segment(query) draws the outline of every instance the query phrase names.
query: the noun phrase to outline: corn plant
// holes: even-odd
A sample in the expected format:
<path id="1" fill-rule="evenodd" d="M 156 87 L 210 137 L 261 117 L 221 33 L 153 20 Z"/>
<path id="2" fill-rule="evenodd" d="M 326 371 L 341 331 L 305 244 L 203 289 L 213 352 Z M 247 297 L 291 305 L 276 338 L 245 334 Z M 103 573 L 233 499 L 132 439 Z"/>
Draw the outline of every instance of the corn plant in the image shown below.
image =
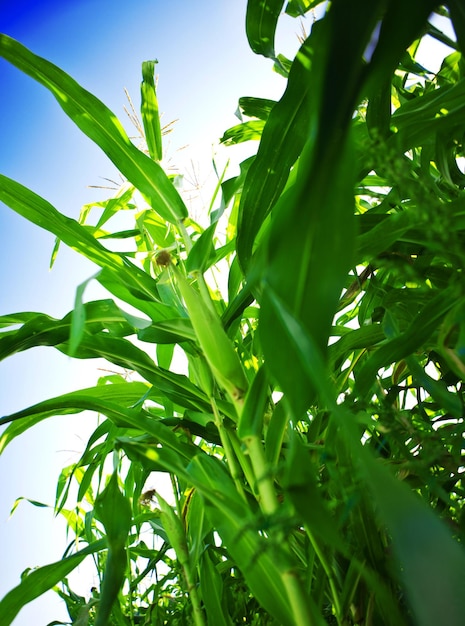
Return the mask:
<path id="1" fill-rule="evenodd" d="M 0 175 L 0 201 L 95 263 L 106 298 L 85 303 L 79 290 L 74 310 L 59 321 L 43 313 L 13 313 L 1 319 L 0 358 L 39 345 L 51 346 L 76 359 L 105 358 L 115 372 L 91 387 L 53 398 L 5 417 L 0 449 L 48 416 L 90 411 L 102 416 L 79 461 L 62 472 L 57 484 L 56 512 L 64 514 L 75 537 L 61 560 L 30 572 L 0 602 L 1 624 L 10 624 L 24 605 L 53 587 L 66 603 L 72 624 L 313 625 L 462 625 L 465 619 L 464 489 L 462 475 L 465 350 L 465 175 L 463 170 L 465 102 L 465 15 L 461 1 L 383 0 L 289 0 L 284 9 L 289 16 L 313 15 L 313 25 L 293 60 L 274 51 L 275 32 L 284 4 L 283 0 L 248 0 L 245 28 L 250 46 L 286 78 L 286 90 L 278 102 L 250 96 L 239 99 L 240 123 L 224 133 L 224 144 L 258 140 L 257 154 L 241 163 L 238 176 L 222 172 L 201 225 L 189 215 L 176 178 L 162 169 L 164 151 L 152 62 L 143 62 L 140 112 L 147 149 L 136 148 L 111 110 L 64 72 L 5 35 L 0 36 L 0 56 L 45 86 L 72 121 L 104 151 L 126 180 L 115 196 L 83 211 L 79 220 L 70 219 L 22 184 Z M 93 559 L 101 583 L 84 598 L 73 591 L 68 575 L 85 559 Z M 449 49 L 436 73 L 418 60 L 419 46 L 426 36 L 443 42 Z M 124 211 L 127 227 L 114 231 L 109 220 Z M 438 16 L 453 28 L 454 38 L 436 26 Z M 125 253 L 112 251 L 112 241 L 130 242 Z M 157 485 L 165 475 L 172 488 L 169 495 Z M 101 211 L 95 226 L 89 224 L 89 212 Z M 178 373 L 179 354 L 185 361 L 184 373 Z M 77 486 L 76 502 L 68 494 Z"/>

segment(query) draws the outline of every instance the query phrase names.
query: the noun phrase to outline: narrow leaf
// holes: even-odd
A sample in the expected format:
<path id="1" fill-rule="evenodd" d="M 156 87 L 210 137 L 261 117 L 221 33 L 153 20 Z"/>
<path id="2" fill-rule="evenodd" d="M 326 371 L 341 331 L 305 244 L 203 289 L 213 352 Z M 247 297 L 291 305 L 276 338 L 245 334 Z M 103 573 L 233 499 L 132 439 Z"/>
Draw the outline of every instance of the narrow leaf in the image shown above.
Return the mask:
<path id="1" fill-rule="evenodd" d="M 162 157 L 162 138 L 158 105 L 154 77 L 154 70 L 157 60 L 152 61 L 145 61 L 142 65 L 142 70 L 143 80 L 141 84 L 141 111 L 143 124 L 145 133 L 145 137 L 151 158 L 155 161 L 161 161 Z"/>
<path id="2" fill-rule="evenodd" d="M 76 553 L 57 562 L 39 568 L 31 572 L 23 578 L 21 583 L 5 595 L 0 602 L 0 620 L 3 626 L 7 626 L 11 625 L 19 612 L 25 605 L 55 586 L 59 581 L 63 579 L 79 565 L 87 556 L 103 550 L 106 546 L 105 541 L 101 540 L 91 544 L 86 548 Z"/>

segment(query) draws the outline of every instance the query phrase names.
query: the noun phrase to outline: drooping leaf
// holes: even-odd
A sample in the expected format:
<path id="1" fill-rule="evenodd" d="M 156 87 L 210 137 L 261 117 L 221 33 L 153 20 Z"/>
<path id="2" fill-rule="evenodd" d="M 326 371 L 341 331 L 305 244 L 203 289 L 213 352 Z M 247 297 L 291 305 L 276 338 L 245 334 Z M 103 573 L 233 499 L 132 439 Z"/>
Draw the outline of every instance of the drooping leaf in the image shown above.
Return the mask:
<path id="1" fill-rule="evenodd" d="M 51 232 L 70 247 L 76 250 L 98 265 L 114 273 L 137 293 L 140 298 L 147 300 L 156 300 L 158 294 L 156 282 L 124 256 L 107 250 L 82 226 L 76 221 L 61 214 L 47 201 L 18 183 L 0 174 L 0 200 L 21 215 L 33 223 Z"/>
<path id="2" fill-rule="evenodd" d="M 225 145 L 233 145 L 252 140 L 260 140 L 264 126 L 264 122 L 261 120 L 251 120 L 253 121 L 248 121 L 230 128 L 224 133 L 220 141 Z"/>
<path id="3" fill-rule="evenodd" d="M 30 572 L 22 579 L 21 583 L 6 594 L 0 602 L 0 615 L 1 623 L 7 626 L 11 625 L 19 612 L 24 606 L 50 589 L 71 572 L 89 555 L 93 554 L 102 550 L 106 547 L 104 539 L 93 543 L 87 547 L 72 555 L 56 562 L 39 568 Z"/>
<path id="4" fill-rule="evenodd" d="M 277 102 L 273 100 L 253 97 L 241 97 L 239 100 L 239 108 L 242 114 L 247 117 L 253 117 L 262 120 L 267 120 L 272 109 Z"/>
<path id="5" fill-rule="evenodd" d="M 141 399 L 150 398 L 147 385 L 135 382 L 129 383 L 106 385 L 77 391 L 44 401 L 25 409 L 1 418 L 0 424 L 6 424 L 11 423 L 3 433 L 0 439 L 0 453 L 17 436 L 41 421 L 49 417 L 79 413 L 84 410 L 93 411 L 104 415 L 119 427 L 133 428 L 152 437 L 156 440 L 175 450 L 189 460 L 196 449 L 192 449 L 177 438 L 170 428 L 166 426 L 140 406 Z M 160 399 L 155 390 L 154 399 Z"/>
<path id="6" fill-rule="evenodd" d="M 284 4 L 284 0 L 248 0 L 246 18 L 246 32 L 249 44 L 251 48 L 256 54 L 260 54 L 271 58 L 275 58 L 274 42 L 276 29 L 278 18 Z"/>

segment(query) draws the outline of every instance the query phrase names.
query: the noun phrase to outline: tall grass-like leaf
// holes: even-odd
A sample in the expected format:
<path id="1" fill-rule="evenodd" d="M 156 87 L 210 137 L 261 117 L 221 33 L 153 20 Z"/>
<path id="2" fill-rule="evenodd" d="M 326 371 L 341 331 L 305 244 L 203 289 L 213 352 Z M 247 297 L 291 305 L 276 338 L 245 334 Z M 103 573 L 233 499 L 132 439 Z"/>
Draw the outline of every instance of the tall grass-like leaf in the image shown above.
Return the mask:
<path id="1" fill-rule="evenodd" d="M 171 372 L 157 366 L 151 358 L 142 350 L 126 339 L 102 332 L 91 335 L 87 334 L 83 335 L 73 355 L 77 358 L 103 358 L 116 365 L 137 372 L 148 381 L 178 404 L 190 409 L 210 412 L 210 406 L 206 395 L 185 376 Z M 39 316 L 29 324 L 29 328 L 23 327 L 13 334 L 9 334 L 0 341 L 1 358 L 18 351 L 41 345 L 55 346 L 65 354 L 70 355 L 70 347 L 68 342 L 69 332 L 69 324 L 54 323 L 46 316 Z M 220 401 L 221 409 L 229 416 L 234 417 L 234 408 L 226 402 Z M 41 330 L 36 337 L 31 331 L 33 327 Z M 45 325 L 41 324 L 45 318 Z"/>
<path id="2" fill-rule="evenodd" d="M 97 497 L 94 507 L 94 514 L 104 526 L 106 534 L 108 549 L 95 626 L 104 626 L 108 624 L 112 609 L 124 580 L 127 565 L 126 544 L 132 521 L 131 506 L 128 499 L 121 492 L 118 485 L 118 477 L 115 471 L 104 490 Z"/>
<path id="3" fill-rule="evenodd" d="M 266 370 L 263 366 L 257 372 L 246 396 L 243 409 L 238 422 L 238 436 L 242 439 L 253 437 L 261 437 L 264 417 L 269 399 L 269 382 Z"/>
<path id="4" fill-rule="evenodd" d="M 289 392 L 297 414 L 304 410 L 312 398 L 312 392 L 303 376 L 288 367 L 289 347 L 285 339 L 276 335 L 275 327 L 274 308 L 269 299 L 269 286 L 290 307 L 296 317 L 313 337 L 320 351 L 325 354 L 331 324 L 346 276 L 352 262 L 355 238 L 353 188 L 355 176 L 350 128 L 352 114 L 361 92 L 365 76 L 364 50 L 369 41 L 383 2 L 372 3 L 368 8 L 365 2 L 358 0 L 349 5 L 342 1 L 333 3 L 327 18 L 315 34 L 314 49 L 310 72 L 311 96 L 308 104 L 310 117 L 308 141 L 300 160 L 296 185 L 286 200 L 279 204 L 273 221 L 264 264 L 266 285 L 263 291 L 261 318 L 261 335 L 269 366 L 284 390 Z M 341 45 L 347 51 L 343 58 L 339 53 Z"/>
<path id="5" fill-rule="evenodd" d="M 286 7 L 286 13 L 291 16 L 294 17 L 302 16 L 313 7 L 321 3 L 325 0 L 289 0 Z"/>
<path id="6" fill-rule="evenodd" d="M 375 47 L 370 60 L 369 76 L 367 85 L 367 89 L 370 96 L 378 89 L 382 88 L 384 82 L 394 71 L 406 49 L 420 34 L 430 14 L 439 3 L 435 0 L 411 0 L 407 5 L 400 0 L 390 0 L 386 3 L 382 2 L 377 4 L 384 13 Z"/>
<path id="7" fill-rule="evenodd" d="M 98 265 L 114 272 L 143 299 L 153 300 L 157 299 L 158 292 L 156 282 L 147 274 L 141 270 L 122 255 L 108 251 L 82 226 L 74 220 L 65 216 L 59 212 L 47 201 L 20 184 L 0 174 L 0 200 L 21 215 L 33 223 L 51 232 L 70 247 L 76 250 Z"/>
<path id="8" fill-rule="evenodd" d="M 270 113 L 263 131 L 257 156 L 248 170 L 241 198 L 238 221 L 237 250 L 242 267 L 247 268 L 252 254 L 254 241 L 265 219 L 278 199 L 286 184 L 291 168 L 296 161 L 305 143 L 309 127 L 309 107 L 308 98 L 310 61 L 312 53 L 312 41 L 310 37 L 302 46 L 293 64 L 285 93 L 279 102 L 275 104 Z"/>
<path id="9" fill-rule="evenodd" d="M 274 100 L 252 97 L 241 97 L 239 100 L 239 109 L 241 113 L 247 117 L 253 117 L 262 120 L 268 119 L 270 113 L 276 102 Z"/>
<path id="10" fill-rule="evenodd" d="M 212 561 L 208 551 L 205 551 L 202 556 L 200 564 L 200 587 L 204 604 L 206 609 L 207 618 L 209 626 L 232 626 L 232 621 L 229 614 L 225 613 L 222 604 L 222 598 L 223 586 L 221 577 Z"/>
<path id="11" fill-rule="evenodd" d="M 141 114 L 145 133 L 145 137 L 151 158 L 156 161 L 161 161 L 162 157 L 162 136 L 160 124 L 159 110 L 154 78 L 154 69 L 157 61 L 145 61 L 142 65 L 142 72 L 143 80 L 141 84 Z"/>
<path id="12" fill-rule="evenodd" d="M 72 312 L 71 319 L 70 340 L 69 338 L 70 348 L 70 355 L 73 355 L 83 335 L 85 328 L 85 309 L 83 301 L 83 295 L 88 283 L 94 278 L 92 277 L 85 281 L 77 288 L 76 292 L 74 308 Z"/>
<path id="13" fill-rule="evenodd" d="M 166 426 L 140 407 L 133 407 L 129 402 L 133 400 L 136 405 L 147 393 L 147 386 L 142 383 L 126 383 L 98 387 L 81 390 L 47 400 L 2 418 L 0 424 L 12 423 L 2 434 L 0 441 L 0 452 L 2 452 L 12 439 L 41 421 L 49 417 L 79 413 L 84 410 L 88 410 L 105 415 L 117 426 L 124 428 L 133 428 L 144 434 L 150 435 L 156 440 L 175 451 L 187 460 L 191 459 L 195 449 L 182 441 Z M 138 395 L 145 390 L 144 396 Z"/>
<path id="14" fill-rule="evenodd" d="M 28 313 L 24 323 L 19 329 L 2 333 L 0 337 L 0 360 L 11 354 L 41 345 L 56 345 L 67 342 L 70 338 L 73 321 L 73 312 L 66 314 L 60 321 L 44 314 L 38 313 L 33 314 Z M 81 336 L 85 333 L 89 335 L 94 335 L 104 330 L 112 337 L 122 337 L 134 334 L 150 327 L 150 323 L 143 319 L 123 313 L 112 300 L 101 300 L 82 304 L 82 314 L 84 321 Z M 70 352 L 77 347 L 69 347 Z"/>
<path id="15" fill-rule="evenodd" d="M 352 261 L 354 232 L 352 215 L 353 205 L 351 161 L 346 159 L 339 169 L 332 163 L 330 176 L 329 162 L 326 172 L 314 172 L 298 196 L 291 198 L 286 213 L 277 216 L 269 246 L 266 280 L 261 300 L 260 331 L 268 365 L 285 392 L 289 393 L 297 414 L 306 408 L 312 396 L 312 390 L 298 369 L 289 368 L 289 358 L 293 359 L 288 340 L 276 331 L 276 322 L 273 307 L 269 300 L 271 288 L 291 307 L 297 319 L 301 320 L 312 335 L 321 354 L 325 353 L 332 320 L 348 270 Z"/>
<path id="16" fill-rule="evenodd" d="M 261 120 L 251 120 L 230 128 L 222 135 L 221 142 L 225 145 L 234 145 L 252 140 L 260 140 L 264 126 L 264 122 Z"/>
<path id="17" fill-rule="evenodd" d="M 51 91 L 64 111 L 79 128 L 85 134 L 103 150 L 122 174 L 149 199 L 153 209 L 169 222 L 176 224 L 187 216 L 187 210 L 181 198 L 169 179 L 160 166 L 136 148 L 131 142 L 117 118 L 99 99 L 84 89 L 62 70 L 48 61 L 36 55 L 7 35 L 0 34 L 0 55 L 16 67 L 36 80 Z"/>

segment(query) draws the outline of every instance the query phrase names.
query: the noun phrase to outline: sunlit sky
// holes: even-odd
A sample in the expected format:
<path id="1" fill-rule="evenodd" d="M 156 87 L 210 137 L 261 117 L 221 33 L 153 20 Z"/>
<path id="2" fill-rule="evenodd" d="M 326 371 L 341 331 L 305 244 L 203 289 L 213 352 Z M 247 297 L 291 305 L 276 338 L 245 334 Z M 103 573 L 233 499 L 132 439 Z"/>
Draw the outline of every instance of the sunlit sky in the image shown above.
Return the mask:
<path id="1" fill-rule="evenodd" d="M 246 0 L 179 0 L 137 0 L 133 2 L 114 0 L 34 1 L 0 0 L 0 31 L 14 37 L 36 53 L 57 64 L 112 109 L 131 135 L 135 133 L 123 108 L 128 104 L 123 88 L 127 89 L 137 109 L 138 105 L 142 60 L 157 59 L 158 93 L 163 124 L 178 119 L 165 147 L 171 164 L 188 168 L 201 185 L 211 176 L 209 159 L 225 129 L 238 122 L 234 115 L 239 96 L 281 97 L 285 81 L 271 70 L 271 62 L 253 54 L 248 47 L 244 27 Z M 33 80 L 0 59 L 0 172 L 31 188 L 68 216 L 77 218 L 82 204 L 108 197 L 108 193 L 87 186 L 105 184 L 104 178 L 117 179 L 117 173 L 106 157 L 68 121 L 52 96 Z M 53 505 L 56 481 L 61 468 L 77 460 L 93 422 L 84 414 L 47 420 L 13 442 L 0 458 L 1 495 L 0 500 L 0 598 L 19 582 L 21 571 L 61 559 L 66 543 L 63 523 L 54 521 L 52 511 L 22 502 L 11 519 L 7 519 L 14 500 L 21 496 Z M 97 271 L 95 266 L 63 247 L 52 271 L 48 269 L 54 238 L 0 204 L 1 246 L 0 251 L 0 314 L 32 310 L 60 318 L 72 309 L 77 286 Z M 49 348 L 38 348 L 15 355 L 0 363 L 0 415 L 8 414 L 44 399 L 94 384 L 99 374 L 96 362 L 76 362 Z M 26 606 L 13 623 L 18 626 L 41 625 L 68 617 L 64 606 L 52 592 Z M 278 50 L 286 54 L 295 54 L 299 22 L 285 18 L 283 32 L 278 32 Z M 85 294 L 94 298 L 92 287 Z"/>

